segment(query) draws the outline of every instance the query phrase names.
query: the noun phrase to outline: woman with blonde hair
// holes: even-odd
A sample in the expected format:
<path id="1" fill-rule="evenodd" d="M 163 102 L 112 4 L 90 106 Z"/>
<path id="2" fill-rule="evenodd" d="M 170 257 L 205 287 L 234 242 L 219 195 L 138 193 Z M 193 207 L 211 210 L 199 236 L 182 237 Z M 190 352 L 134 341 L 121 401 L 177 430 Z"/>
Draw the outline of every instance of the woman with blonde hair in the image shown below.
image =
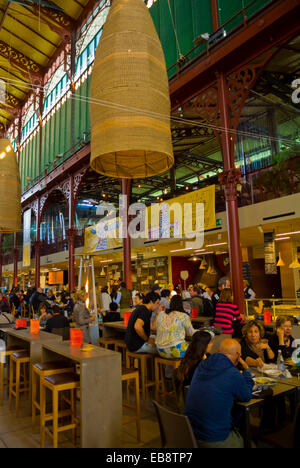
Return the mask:
<path id="1" fill-rule="evenodd" d="M 293 318 L 285 315 L 281 315 L 283 316 L 278 316 L 276 321 L 275 328 L 275 332 L 270 338 L 269 342 L 272 349 L 275 355 L 276 360 L 278 356 L 278 351 L 281 350 L 283 358 L 284 359 L 290 358 L 292 354 L 295 349 L 293 346 L 294 339 L 292 335 Z"/>
<path id="2" fill-rule="evenodd" d="M 73 318 L 76 324 L 76 328 L 82 329 L 83 333 L 83 342 L 90 343 L 89 324 L 93 323 L 93 319 L 91 317 L 90 313 L 85 304 L 85 301 L 87 297 L 87 294 L 83 289 L 75 294 L 75 303 L 73 311 Z"/>
<path id="3" fill-rule="evenodd" d="M 264 334 L 264 328 L 259 322 L 252 320 L 245 325 L 242 330 L 243 339 L 241 343 L 242 353 L 242 359 L 247 363 L 249 367 L 258 367 L 262 368 L 264 364 L 273 361 L 275 356 L 274 353 L 268 343 L 268 340 L 263 340 Z"/>

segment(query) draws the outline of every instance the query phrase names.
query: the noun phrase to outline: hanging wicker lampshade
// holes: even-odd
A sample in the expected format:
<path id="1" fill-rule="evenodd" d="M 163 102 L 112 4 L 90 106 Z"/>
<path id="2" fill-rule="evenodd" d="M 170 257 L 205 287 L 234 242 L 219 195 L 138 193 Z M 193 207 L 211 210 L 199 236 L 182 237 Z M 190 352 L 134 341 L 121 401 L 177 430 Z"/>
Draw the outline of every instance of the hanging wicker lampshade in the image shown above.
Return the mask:
<path id="1" fill-rule="evenodd" d="M 21 184 L 19 170 L 16 155 L 8 139 L 0 139 L 0 233 L 14 233 L 20 231 L 21 227 Z"/>
<path id="2" fill-rule="evenodd" d="M 148 9 L 142 0 L 114 0 L 110 9 L 96 53 L 93 71 L 90 96 L 91 134 L 91 168 L 97 172 L 110 177 L 127 178 L 143 178 L 163 173 L 172 167 L 174 162 L 170 125 L 170 102 L 168 81 L 163 51 L 154 25 Z"/>

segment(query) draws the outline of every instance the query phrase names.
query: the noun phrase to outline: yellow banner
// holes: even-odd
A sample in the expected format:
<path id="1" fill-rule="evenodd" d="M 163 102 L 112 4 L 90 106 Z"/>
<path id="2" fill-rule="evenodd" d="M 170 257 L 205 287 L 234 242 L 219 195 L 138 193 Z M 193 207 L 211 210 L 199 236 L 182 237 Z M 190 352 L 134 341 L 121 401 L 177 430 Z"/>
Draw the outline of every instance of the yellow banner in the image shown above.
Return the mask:
<path id="1" fill-rule="evenodd" d="M 215 207 L 215 184 L 180 196 L 152 206 L 147 208 L 147 214 L 148 220 L 146 224 L 148 227 L 148 238 L 158 238 L 159 231 L 161 238 L 170 223 L 170 237 L 190 234 L 197 231 L 197 223 L 202 225 L 202 229 L 207 230 L 212 229 L 216 227 Z M 203 215 L 202 224 L 197 217 L 197 204 L 203 205 L 203 211 L 198 209 L 198 215 Z"/>
<path id="2" fill-rule="evenodd" d="M 141 232 L 141 236 L 148 240 L 168 238 L 180 238 L 197 233 L 206 230 L 216 228 L 215 207 L 215 185 L 191 192 L 164 202 L 147 207 L 145 214 L 145 233 L 143 228 Z M 119 248 L 123 246 L 123 240 L 121 236 L 120 219 L 118 218 L 107 220 L 104 218 L 98 224 L 89 227 L 85 229 L 85 244 L 84 249 L 85 253 L 99 252 Z"/>
<path id="3" fill-rule="evenodd" d="M 122 247 L 123 244 L 122 239 L 119 239 L 119 218 L 107 221 L 104 221 L 107 227 L 106 236 L 104 236 L 102 231 L 104 220 L 93 226 L 91 226 L 85 229 L 85 236 L 84 249 L 85 253 L 89 253 L 93 252 L 109 250 Z"/>
<path id="4" fill-rule="evenodd" d="M 30 267 L 31 263 L 31 244 L 29 243 L 25 243 L 27 244 L 23 244 L 23 267 Z"/>

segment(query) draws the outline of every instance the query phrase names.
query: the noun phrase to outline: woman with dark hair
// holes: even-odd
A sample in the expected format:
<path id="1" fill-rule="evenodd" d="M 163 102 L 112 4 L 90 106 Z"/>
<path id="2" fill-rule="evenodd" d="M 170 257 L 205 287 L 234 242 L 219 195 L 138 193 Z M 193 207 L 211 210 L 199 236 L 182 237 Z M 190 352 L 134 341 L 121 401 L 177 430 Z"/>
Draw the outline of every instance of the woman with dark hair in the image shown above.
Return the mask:
<path id="1" fill-rule="evenodd" d="M 171 299 L 170 304 L 170 308 L 160 312 L 157 318 L 156 327 L 156 346 L 161 357 L 172 358 L 180 358 L 184 356 L 189 344 L 185 340 L 186 336 L 192 336 L 195 332 L 189 316 L 184 310 L 181 296 L 175 294 Z"/>
<path id="2" fill-rule="evenodd" d="M 214 333 L 209 330 L 201 330 L 194 333 L 192 340 L 178 368 L 173 371 L 173 382 L 176 394 L 177 405 L 180 412 L 184 414 L 185 406 L 185 398 L 184 391 L 185 387 L 190 385 L 192 378 L 197 367 L 201 361 L 208 358 L 213 345 Z"/>

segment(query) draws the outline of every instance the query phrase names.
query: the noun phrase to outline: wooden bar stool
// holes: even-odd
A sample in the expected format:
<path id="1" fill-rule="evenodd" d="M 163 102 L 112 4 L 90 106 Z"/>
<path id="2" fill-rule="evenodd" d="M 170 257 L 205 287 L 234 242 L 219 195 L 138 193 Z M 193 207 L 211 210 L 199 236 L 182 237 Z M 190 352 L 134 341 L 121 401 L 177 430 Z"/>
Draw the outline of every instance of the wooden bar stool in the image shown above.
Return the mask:
<path id="1" fill-rule="evenodd" d="M 12 409 L 12 397 L 15 397 L 16 404 L 15 406 L 16 410 L 16 414 L 18 417 L 19 409 L 20 393 L 29 393 L 30 389 L 29 382 L 29 370 L 30 356 L 28 351 L 20 351 L 12 354 L 10 358 L 10 364 L 9 387 L 9 408 Z M 14 363 L 16 367 L 16 380 L 14 380 Z M 21 369 L 23 365 L 23 375 L 21 375 Z M 28 372 L 28 380 L 26 375 Z M 23 380 L 20 378 L 23 377 Z"/>
<path id="2" fill-rule="evenodd" d="M 135 410 L 135 416 L 123 416 L 122 424 L 126 424 L 133 421 L 136 421 L 137 439 L 139 443 L 141 439 L 140 413 L 140 405 L 139 382 L 139 373 L 137 369 L 132 369 L 122 368 L 122 382 L 127 382 L 127 397 L 126 402 L 122 404 L 124 407 L 129 408 Z M 130 405 L 129 396 L 129 383 L 132 381 L 135 385 L 135 406 Z"/>
<path id="3" fill-rule="evenodd" d="M 40 398 L 38 401 L 38 394 L 37 390 L 38 388 L 37 384 L 38 384 L 37 380 L 39 377 L 39 398 L 41 394 L 42 379 L 47 376 L 63 373 L 69 373 L 74 371 L 74 367 L 67 363 L 58 361 L 54 362 L 38 363 L 32 366 L 32 424 L 34 427 L 36 420 L 36 414 L 37 410 L 40 411 Z"/>
<path id="4" fill-rule="evenodd" d="M 148 388 L 155 386 L 155 381 L 149 380 L 147 363 L 153 363 L 153 354 L 149 353 L 139 353 L 131 352 L 127 350 L 126 355 L 126 368 L 134 368 L 134 361 L 137 360 L 140 372 L 141 382 L 141 387 L 143 407 L 145 407 L 146 401 L 147 392 Z"/>
<path id="5" fill-rule="evenodd" d="M 181 358 L 173 359 L 163 358 L 159 356 L 156 356 L 155 359 L 155 398 L 158 403 L 159 401 L 159 397 L 160 393 L 163 397 L 163 401 L 165 405 L 165 399 L 166 395 L 170 395 L 175 392 L 167 392 L 165 384 L 165 366 L 171 366 L 175 369 L 178 368 L 181 362 Z M 160 389 L 161 386 L 161 391 Z"/>
<path id="6" fill-rule="evenodd" d="M 119 342 L 120 340 L 119 338 L 113 337 L 103 337 L 98 339 L 98 346 L 103 347 L 106 349 L 110 349 L 109 347 L 111 346 L 113 349 L 114 351 L 115 349 L 116 342 Z"/>
<path id="7" fill-rule="evenodd" d="M 120 352 L 122 355 L 122 364 L 125 368 L 126 364 L 126 352 L 127 348 L 126 344 L 124 340 L 118 339 L 115 343 L 115 350 L 116 352 Z"/>
<path id="8" fill-rule="evenodd" d="M 21 351 L 27 351 L 24 348 L 16 346 L 11 346 L 13 347 L 8 347 L 4 350 L 0 352 L 0 403 L 1 407 L 3 405 L 4 387 L 9 381 L 9 379 L 5 379 L 4 376 L 4 370 L 6 362 L 6 358 L 10 358 L 11 355 L 16 352 Z"/>
<path id="9" fill-rule="evenodd" d="M 73 443 L 76 444 L 76 428 L 79 424 L 79 421 L 76 417 L 76 391 L 80 386 L 79 376 L 73 372 L 71 373 L 64 373 L 47 376 L 41 379 L 40 416 L 41 448 L 44 448 L 45 442 L 45 432 L 53 439 L 53 447 L 58 448 L 58 433 L 65 431 L 72 430 L 73 434 Z M 70 409 L 59 411 L 59 392 L 70 391 Z M 52 413 L 46 413 L 46 389 L 49 389 L 52 393 Z M 59 419 L 66 416 L 71 416 L 71 423 L 59 426 Z M 47 421 L 52 421 L 52 433 L 46 426 Z"/>

